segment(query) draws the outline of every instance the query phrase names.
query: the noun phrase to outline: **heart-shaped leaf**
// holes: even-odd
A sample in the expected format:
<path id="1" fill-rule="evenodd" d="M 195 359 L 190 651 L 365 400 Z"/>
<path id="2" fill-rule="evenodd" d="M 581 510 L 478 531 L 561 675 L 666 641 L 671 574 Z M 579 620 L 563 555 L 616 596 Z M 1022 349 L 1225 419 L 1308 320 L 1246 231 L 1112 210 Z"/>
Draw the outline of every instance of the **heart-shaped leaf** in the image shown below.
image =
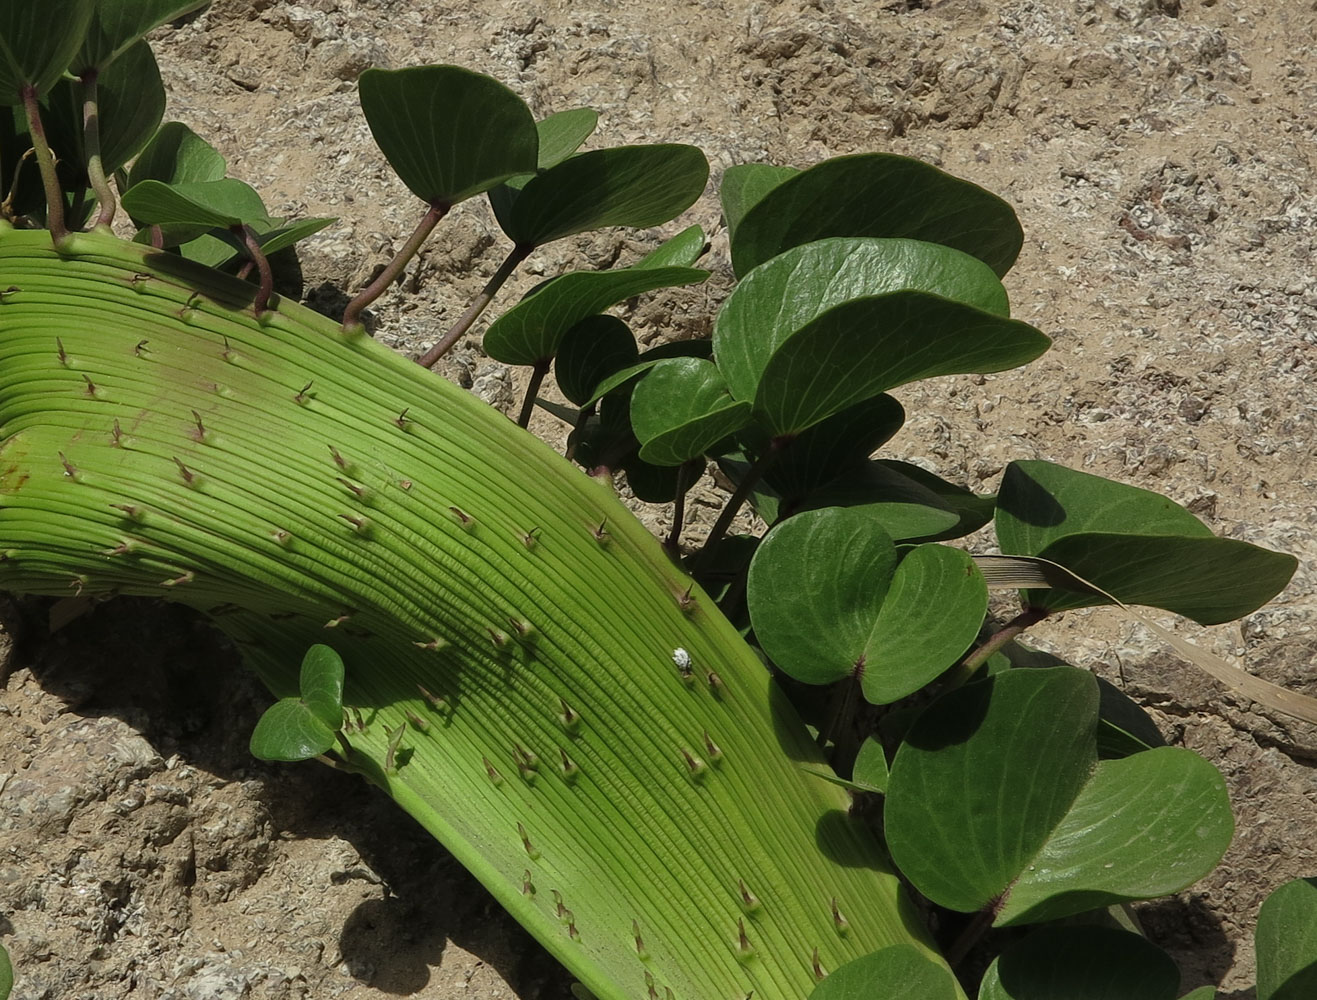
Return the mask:
<path id="1" fill-rule="evenodd" d="M 1260 907 L 1255 932 L 1255 944 L 1257 968 L 1257 1000 L 1306 1000 L 1317 995 L 1317 877 L 1291 881 L 1272 892 Z"/>
<path id="2" fill-rule="evenodd" d="M 1279 593 L 1292 577 L 1298 560 L 1241 541 L 1218 538 L 1188 511 L 1159 494 L 1044 462 L 1012 462 L 1004 475 L 996 515 L 997 534 L 1003 553 L 1040 557 L 1059 564 L 1127 604 L 1142 604 L 1172 611 L 1205 625 L 1230 621 L 1250 613 Z M 1027 605 L 1054 611 L 1109 602 L 1102 595 L 1055 589 L 1025 591 Z"/>
<path id="3" fill-rule="evenodd" d="M 86 32 L 84 41 L 71 67 L 75 75 L 81 75 L 88 69 L 94 68 L 103 71 L 154 28 L 187 14 L 205 5 L 209 0 L 95 0 L 95 13 Z"/>
<path id="4" fill-rule="evenodd" d="M 738 275 L 747 275 L 752 269 L 791 248 L 833 236 L 903 237 L 953 247 L 983 260 L 999 277 L 1007 272 L 1017 257 L 1024 238 L 1014 211 L 1005 201 L 969 182 L 949 175 L 922 161 L 889 154 L 862 154 L 832 158 L 781 182 L 757 198 L 739 220 L 732 243 L 733 268 Z M 762 183 L 768 174 L 755 179 Z"/>
<path id="5" fill-rule="evenodd" d="M 129 47 L 110 67 L 98 75 L 97 108 L 102 167 L 106 175 L 112 174 L 140 151 L 157 132 L 165 108 L 166 94 L 150 44 L 139 42 Z M 82 85 L 65 78 L 54 85 L 49 96 L 49 112 L 43 115 L 49 138 L 64 160 L 82 167 L 87 162 Z"/>
<path id="6" fill-rule="evenodd" d="M 565 333 L 559 345 L 554 364 L 555 377 L 560 390 L 567 399 L 579 406 L 584 406 L 592 397 L 597 386 L 606 378 L 636 362 L 639 354 L 634 336 L 627 325 L 618 317 L 598 315 L 583 319 Z"/>
<path id="7" fill-rule="evenodd" d="M 900 559 L 891 537 L 871 519 L 853 510 L 831 508 L 798 514 L 775 527 L 761 544 L 750 566 L 746 602 L 762 649 L 782 670 L 799 680 L 817 684 L 857 675 L 866 698 L 874 703 L 888 703 L 916 690 L 951 666 L 975 639 L 987 606 L 987 588 L 967 553 L 938 545 L 919 545 Z"/>
<path id="8" fill-rule="evenodd" d="M 251 737 L 250 746 L 253 755 L 266 760 L 294 761 L 307 759 L 326 752 L 334 743 L 337 731 L 342 727 L 343 713 L 342 699 L 344 680 L 343 661 L 331 647 L 317 644 L 309 648 L 302 662 L 299 677 L 300 697 L 281 698 L 262 715 Z"/>
<path id="9" fill-rule="evenodd" d="M 499 213 L 499 221 L 506 234 L 521 247 L 535 247 L 572 234 L 610 226 L 649 227 L 665 223 L 693 204 L 707 184 L 708 164 L 702 152 L 693 146 L 665 144 L 620 147 L 593 151 L 573 156 L 525 181 L 506 213 Z"/>
<path id="10" fill-rule="evenodd" d="M 809 1000 L 872 1000 L 876 998 L 899 997 L 903 1000 L 958 1000 L 962 995 L 953 975 L 945 965 L 934 961 L 912 945 L 901 944 L 889 947 L 846 963 L 828 974 L 809 995 Z"/>
<path id="11" fill-rule="evenodd" d="M 675 357 L 690 357 L 711 358 L 711 344 L 708 340 L 689 340 L 673 342 L 645 351 L 634 364 L 620 369 L 600 382 L 584 405 L 596 402 L 611 394 L 625 395 L 628 400 L 630 391 L 641 377 L 663 359 Z M 618 390 L 627 390 L 624 394 Z"/>
<path id="12" fill-rule="evenodd" d="M 1136 933 L 1100 926 L 1064 926 L 1041 928 L 1007 949 L 991 963 L 980 985 L 978 1000 L 1175 1000 L 1180 984 L 1179 970 L 1167 953 Z"/>
<path id="13" fill-rule="evenodd" d="M 268 219 L 265 208 L 258 194 L 246 183 L 235 179 L 225 178 L 219 180 L 204 182 L 190 182 L 168 185 L 155 180 L 146 180 L 125 192 L 122 198 L 123 207 L 140 223 L 224 228 Z"/>
<path id="14" fill-rule="evenodd" d="M 160 127 L 129 170 L 128 187 L 133 187 L 145 180 L 154 180 L 170 185 L 183 183 L 215 181 L 225 177 L 226 161 L 212 146 L 181 122 L 169 122 Z"/>
<path id="15" fill-rule="evenodd" d="M 515 93 L 492 78 L 456 66 L 434 65 L 393 70 L 369 69 L 359 79 L 359 100 L 375 141 L 406 187 L 427 203 L 449 206 L 488 190 L 511 177 L 536 171 L 538 160 L 538 134 L 530 111 Z"/>
<path id="16" fill-rule="evenodd" d="M 1186 749 L 1162 747 L 1118 760 L 1097 761 L 1095 734 L 1098 720 L 1098 689 L 1090 673 L 1066 667 L 1008 671 L 968 685 L 937 700 L 915 723 L 893 761 L 885 812 L 886 834 L 894 861 L 917 888 L 937 904 L 968 912 L 995 905 L 997 926 L 1057 918 L 1111 903 L 1174 893 L 1210 871 L 1229 845 L 1233 823 L 1224 783 L 1213 766 Z"/>
<path id="17" fill-rule="evenodd" d="M 735 245 L 737 229 L 747 212 L 773 189 L 801 172 L 798 168 L 763 164 L 744 164 L 730 167 L 724 172 L 719 190 L 724 219 L 731 242 Z"/>
<path id="18" fill-rule="evenodd" d="M 690 284 L 704 280 L 710 272 L 684 267 L 662 266 L 654 263 L 666 246 L 660 247 L 630 267 L 603 271 L 570 272 L 542 283 L 489 326 L 484 336 L 484 349 L 490 357 L 507 364 L 532 365 L 555 357 L 562 337 L 579 322 L 633 296 L 659 288 Z M 685 231 L 678 237 L 684 244 L 690 240 Z"/>
<path id="19" fill-rule="evenodd" d="M 0 5 L 0 105 L 22 104 L 22 88 L 30 85 L 38 96 L 45 96 L 69 67 L 82 43 L 94 12 L 96 0 L 42 0 L 38 2 L 10 1 Z"/>
<path id="20" fill-rule="evenodd" d="M 718 369 L 712 362 L 698 358 L 670 358 L 657 363 L 634 388 L 631 399 L 631 422 L 640 444 L 640 458 L 648 463 L 664 466 L 678 466 L 705 453 L 708 448 L 746 425 L 750 418 L 750 405 L 732 398 Z"/>
<path id="21" fill-rule="evenodd" d="M 944 374 L 997 371 L 1023 364 L 1041 354 L 1051 342 L 1031 326 L 1005 318 L 1007 300 L 999 281 L 986 265 L 956 250 L 911 240 L 829 239 L 788 251 L 752 273 L 738 285 L 719 312 L 714 331 L 714 352 L 735 397 L 753 401 L 757 421 L 773 436 L 797 434 L 833 414 L 903 383 Z"/>

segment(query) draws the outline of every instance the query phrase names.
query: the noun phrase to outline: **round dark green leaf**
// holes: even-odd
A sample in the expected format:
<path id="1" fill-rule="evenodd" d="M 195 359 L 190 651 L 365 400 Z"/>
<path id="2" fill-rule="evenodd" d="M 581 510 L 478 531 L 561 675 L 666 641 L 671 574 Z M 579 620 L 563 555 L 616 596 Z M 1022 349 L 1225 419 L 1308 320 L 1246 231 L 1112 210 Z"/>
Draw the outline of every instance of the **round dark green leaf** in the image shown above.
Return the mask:
<path id="1" fill-rule="evenodd" d="M 600 315 L 585 318 L 566 332 L 560 342 L 554 363 L 555 379 L 564 396 L 577 406 L 584 406 L 592 397 L 597 386 L 606 378 L 634 363 L 639 355 L 634 336 L 625 322 L 614 316 Z"/>
<path id="2" fill-rule="evenodd" d="M 750 417 L 750 405 L 732 398 L 718 369 L 712 362 L 699 358 L 671 358 L 660 361 L 637 384 L 631 395 L 631 422 L 640 444 L 640 458 L 654 465 L 677 466 L 701 455 L 714 444 L 746 425 Z"/>
<path id="3" fill-rule="evenodd" d="M 630 267 L 603 271 L 585 271 L 571 272 L 542 283 L 490 326 L 484 336 L 484 349 L 490 357 L 507 364 L 530 365 L 555 357 L 562 338 L 577 323 L 635 295 L 660 288 L 696 283 L 708 277 L 708 271 L 663 265 L 667 258 L 665 244 Z M 677 238 L 688 240 L 685 232 Z"/>
<path id="4" fill-rule="evenodd" d="M 829 416 L 905 382 L 944 374 L 997 371 L 1022 364 L 1040 355 L 1051 341 L 1030 326 L 1006 318 L 1007 299 L 998 279 L 986 265 L 956 250 L 912 240 L 828 239 L 786 252 L 743 279 L 720 310 L 714 330 L 714 352 L 735 397 L 754 401 L 756 416 L 770 435 L 797 434 Z"/>
<path id="5" fill-rule="evenodd" d="M 359 101 L 376 142 L 399 177 L 413 193 L 428 203 L 450 205 L 490 189 L 511 177 L 536 171 L 538 159 L 538 135 L 531 112 L 514 92 L 490 77 L 455 66 L 435 65 L 394 70 L 368 69 L 359 78 Z"/>
<path id="6" fill-rule="evenodd" d="M 266 210 L 258 194 L 244 182 L 229 178 L 206 182 L 189 182 L 169 185 L 153 180 L 147 180 L 129 189 L 122 197 L 122 205 L 134 218 L 143 224 L 179 225 L 223 228 L 267 219 Z"/>
<path id="7" fill-rule="evenodd" d="M 947 967 L 913 945 L 901 944 L 892 946 L 851 961 L 828 974 L 809 995 L 809 1000 L 874 1000 L 899 997 L 903 1000 L 958 1000 L 963 996 L 953 975 Z"/>
<path id="8" fill-rule="evenodd" d="M 885 812 L 887 837 L 894 861 L 917 888 L 938 904 L 967 912 L 997 905 L 997 926 L 1053 919 L 1112 903 L 1174 893 L 1210 871 L 1228 847 L 1234 824 L 1222 778 L 1209 763 L 1186 749 L 1161 747 L 1118 760 L 1097 761 L 1098 690 L 1092 675 L 1067 667 L 1005 671 L 939 698 L 915 723 L 893 761 Z"/>
<path id="9" fill-rule="evenodd" d="M 82 45 L 71 67 L 75 75 L 80 75 L 89 68 L 104 70 L 129 48 L 155 28 L 204 6 L 210 0 L 95 0 L 95 10 Z"/>
<path id="10" fill-rule="evenodd" d="M 310 647 L 305 655 L 300 669 L 299 684 L 302 699 L 316 718 L 336 731 L 341 727 L 343 710 L 342 701 L 345 673 L 343 661 L 334 649 L 324 644 L 315 644 Z"/>
<path id="11" fill-rule="evenodd" d="M 1272 892 L 1263 903 L 1258 915 L 1255 933 L 1257 972 L 1257 1000 L 1308 1000 L 1317 995 L 1317 877 L 1291 881 Z"/>
<path id="12" fill-rule="evenodd" d="M 787 180 L 799 174 L 800 170 L 793 167 L 762 164 L 744 164 L 730 167 L 724 172 L 719 189 L 720 200 L 730 240 L 735 244 L 737 230 L 746 213 L 769 192 Z"/>
<path id="13" fill-rule="evenodd" d="M 1164 951 L 1137 934 L 1101 926 L 1043 927 L 1006 950 L 990 965 L 979 988 L 978 1000 L 1170 1000 L 1175 1000 L 1181 980 L 1177 966 Z"/>
<path id="14" fill-rule="evenodd" d="M 170 185 L 182 183 L 214 181 L 225 177 L 226 161 L 212 146 L 181 122 L 169 122 L 161 126 L 129 170 L 128 183 L 129 189 L 146 180 L 155 180 Z"/>
<path id="15" fill-rule="evenodd" d="M 265 760 L 291 762 L 309 759 L 325 753 L 334 745 L 337 725 L 331 729 L 301 698 L 284 698 L 275 703 L 260 717 L 250 739 L 250 752 L 258 758 Z"/>
<path id="16" fill-rule="evenodd" d="M 538 138 L 538 170 L 543 171 L 551 169 L 572 155 L 596 129 L 599 114 L 591 108 L 577 108 L 555 113 L 536 123 Z"/>
<path id="17" fill-rule="evenodd" d="M 39 96 L 46 95 L 69 67 L 84 39 L 94 11 L 96 0 L 8 0 L 0 6 L 0 104 L 11 105 L 22 104 L 22 87 L 31 85 Z"/>
<path id="18" fill-rule="evenodd" d="M 771 529 L 751 561 L 747 586 L 747 603 L 758 641 L 765 652 L 788 675 L 810 684 L 829 683 L 861 672 L 876 613 L 886 596 L 897 568 L 897 551 L 891 538 L 872 520 L 848 510 L 835 508 L 800 513 Z"/>
<path id="19" fill-rule="evenodd" d="M 569 235 L 609 226 L 648 227 L 665 223 L 693 204 L 707 184 L 708 164 L 702 152 L 693 146 L 665 144 L 621 147 L 588 152 L 571 157 L 525 182 L 505 218 L 499 218 L 507 235 L 520 246 L 538 246 Z"/>
<path id="20" fill-rule="evenodd" d="M 1023 242 L 1023 233 L 1013 210 L 1004 200 L 969 182 L 956 178 L 920 161 L 890 154 L 860 154 L 833 158 L 780 182 L 761 196 L 741 216 L 732 241 L 733 266 L 738 275 L 746 275 L 757 266 L 794 247 L 834 236 L 901 237 L 952 246 L 985 262 L 998 275 L 1004 275 L 1015 261 Z"/>
<path id="21" fill-rule="evenodd" d="M 895 435 L 905 422 L 905 410 L 894 397 L 881 394 L 847 408 L 806 430 L 792 441 L 765 475 L 765 482 L 789 503 L 794 503 L 846 472 L 861 468 L 872 454 Z M 755 454 L 762 453 L 767 442 L 756 442 Z"/>
<path id="22" fill-rule="evenodd" d="M 1294 557 L 1235 540 L 1218 538 L 1192 514 L 1162 495 L 1046 462 L 1012 462 L 1003 478 L 995 521 L 999 543 L 1005 554 L 1035 556 L 1056 562 L 1125 603 L 1153 606 L 1181 614 L 1203 624 L 1217 624 L 1247 615 L 1274 597 L 1289 581 L 1298 564 Z M 1031 606 L 1055 611 L 1110 602 L 1099 594 L 1050 589 L 1025 591 L 1025 601 Z"/>

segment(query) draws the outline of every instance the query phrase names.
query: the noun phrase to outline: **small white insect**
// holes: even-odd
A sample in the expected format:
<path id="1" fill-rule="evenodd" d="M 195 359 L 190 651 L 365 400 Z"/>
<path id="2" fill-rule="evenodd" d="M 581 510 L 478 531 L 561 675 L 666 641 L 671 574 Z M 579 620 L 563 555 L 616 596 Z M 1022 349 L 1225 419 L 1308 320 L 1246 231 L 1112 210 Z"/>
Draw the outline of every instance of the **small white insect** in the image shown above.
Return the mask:
<path id="1" fill-rule="evenodd" d="M 691 670 L 692 661 L 689 652 L 683 648 L 679 647 L 673 650 L 672 657 L 673 662 L 681 672 L 685 673 Z"/>

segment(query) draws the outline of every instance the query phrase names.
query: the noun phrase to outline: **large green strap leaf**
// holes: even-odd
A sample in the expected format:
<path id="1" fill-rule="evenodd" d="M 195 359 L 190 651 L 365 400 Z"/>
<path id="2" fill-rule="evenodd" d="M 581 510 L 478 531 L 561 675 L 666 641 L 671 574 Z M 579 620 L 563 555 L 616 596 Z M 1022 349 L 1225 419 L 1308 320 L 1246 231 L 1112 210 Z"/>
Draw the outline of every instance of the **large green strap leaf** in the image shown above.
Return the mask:
<path id="1" fill-rule="evenodd" d="M 850 675 L 859 678 L 866 698 L 874 703 L 888 703 L 913 692 L 952 665 L 973 642 L 986 611 L 988 590 L 967 553 L 934 544 L 916 547 L 899 560 L 892 540 L 873 519 L 851 509 L 830 508 L 798 514 L 773 528 L 752 559 L 747 586 L 747 602 L 756 635 L 764 651 L 785 672 L 808 683 L 828 683 Z"/>
<path id="2" fill-rule="evenodd" d="M 538 134 L 530 111 L 515 93 L 492 78 L 456 66 L 432 65 L 395 70 L 369 69 L 359 77 L 359 100 L 377 145 L 406 186 L 425 202 L 449 206 L 485 191 L 514 176 L 535 171 L 538 160 Z"/>
<path id="3" fill-rule="evenodd" d="M 103 71 L 132 46 L 155 28 L 204 6 L 210 0 L 94 0 L 95 12 L 81 47 L 71 66 L 75 74 L 80 75 L 90 67 Z"/>
<path id="4" fill-rule="evenodd" d="M 717 367 L 708 360 L 692 357 L 665 359 L 656 364 L 635 387 L 631 397 L 631 422 L 641 446 L 639 456 L 644 461 L 659 466 L 677 466 L 702 455 L 712 446 L 746 425 L 750 418 L 750 405 L 732 398 Z"/>
<path id="5" fill-rule="evenodd" d="M 13 105 L 22 103 L 22 87 L 32 86 L 38 95 L 45 95 L 66 70 L 81 45 L 94 11 L 95 0 L 5 0 L 0 6 L 0 104 Z"/>
<path id="6" fill-rule="evenodd" d="M 1136 933 L 1100 926 L 1065 926 L 1042 928 L 1007 949 L 991 963 L 980 985 L 978 1000 L 1158 1000 L 1175 1000 L 1180 984 L 1180 974 L 1173 960 L 1161 949 Z"/>
<path id="7" fill-rule="evenodd" d="M 123 207 L 137 220 L 148 225 L 188 225 L 206 227 L 228 227 L 267 219 L 266 210 L 258 194 L 244 182 L 229 178 L 206 182 L 189 182 L 170 185 L 153 180 L 146 180 L 125 192 L 122 199 Z"/>
<path id="8" fill-rule="evenodd" d="M 1205 625 L 1230 621 L 1251 613 L 1279 593 L 1293 576 L 1297 559 L 1236 540 L 1217 538 L 1197 517 L 1164 496 L 1043 461 L 1012 462 L 1003 478 L 995 521 L 998 538 L 1004 554 L 1036 556 L 1059 564 L 1125 603 L 1153 606 L 1181 614 Z M 1054 611 L 1110 602 L 1101 594 L 1058 589 L 1024 591 L 1028 605 Z"/>
<path id="9" fill-rule="evenodd" d="M 912 379 L 969 371 L 996 371 L 1022 364 L 1046 350 L 1048 339 L 1028 325 L 1007 319 L 1008 301 L 999 280 L 984 264 L 957 250 L 915 240 L 850 238 L 824 240 L 786 252 L 742 280 L 720 311 L 714 330 L 715 354 L 736 398 L 752 400 L 766 431 L 776 435 L 796 433 L 855 403 Z"/>
<path id="10" fill-rule="evenodd" d="M 1263 903 L 1258 915 L 1255 933 L 1257 972 L 1257 1000 L 1306 1000 L 1317 995 L 1317 878 L 1295 879 L 1275 890 Z"/>
<path id="11" fill-rule="evenodd" d="M 809 1000 L 872 1000 L 876 998 L 899 997 L 903 1000 L 956 1000 L 963 997 L 951 972 L 943 966 L 934 963 L 916 949 L 906 945 L 896 945 L 851 961 L 829 973 L 809 995 Z"/>
<path id="12" fill-rule="evenodd" d="M 1097 761 L 1098 689 L 1090 673 L 1067 667 L 1007 671 L 956 690 L 934 703 L 915 723 L 893 762 L 884 814 L 892 857 L 914 885 L 936 903 L 965 912 L 996 906 L 996 925 L 1053 919 L 1114 902 L 1162 895 L 1179 890 L 1211 870 L 1229 845 L 1233 824 L 1223 780 L 1210 764 L 1187 750 L 1162 747 L 1118 760 Z"/>
<path id="13" fill-rule="evenodd" d="M 1023 242 L 1023 233 L 1011 207 L 1002 199 L 969 182 L 950 175 L 922 161 L 889 154 L 861 154 L 830 159 L 779 183 L 755 201 L 739 220 L 732 243 L 733 266 L 738 275 L 745 275 L 761 264 L 791 248 L 828 237 L 841 236 L 905 237 L 954 247 L 982 260 L 999 275 L 1004 275 L 1015 261 Z"/>
<path id="14" fill-rule="evenodd" d="M 146 180 L 155 180 L 167 184 L 214 181 L 223 178 L 227 167 L 224 157 L 207 142 L 181 122 L 167 122 L 157 131 L 129 170 L 128 184 L 130 188 Z"/>
<path id="15" fill-rule="evenodd" d="M 520 246 L 535 247 L 569 235 L 609 226 L 648 227 L 664 224 L 694 203 L 708 182 L 708 163 L 700 149 L 689 145 L 665 144 L 630 146 L 593 151 L 573 156 L 525 182 L 508 211 L 499 215 L 499 221 L 507 235 Z"/>
<path id="16" fill-rule="evenodd" d="M 668 260 L 665 244 L 630 267 L 603 271 L 585 271 L 571 272 L 542 283 L 489 327 L 484 336 L 484 349 L 490 357 L 507 364 L 530 365 L 553 358 L 564 335 L 579 322 L 633 296 L 659 288 L 690 284 L 705 280 L 709 272 L 682 266 L 656 266 L 656 262 Z M 690 242 L 690 229 L 675 237 L 683 253 Z"/>
<path id="17" fill-rule="evenodd" d="M 143 148 L 157 131 L 164 113 L 166 97 L 158 66 L 149 44 L 143 41 L 131 46 L 98 77 L 97 98 L 100 145 L 103 171 L 108 175 L 119 169 Z M 52 89 L 49 99 L 50 112 L 43 117 L 51 143 L 65 159 L 81 167 L 86 164 L 83 89 L 76 81 L 61 79 Z"/>

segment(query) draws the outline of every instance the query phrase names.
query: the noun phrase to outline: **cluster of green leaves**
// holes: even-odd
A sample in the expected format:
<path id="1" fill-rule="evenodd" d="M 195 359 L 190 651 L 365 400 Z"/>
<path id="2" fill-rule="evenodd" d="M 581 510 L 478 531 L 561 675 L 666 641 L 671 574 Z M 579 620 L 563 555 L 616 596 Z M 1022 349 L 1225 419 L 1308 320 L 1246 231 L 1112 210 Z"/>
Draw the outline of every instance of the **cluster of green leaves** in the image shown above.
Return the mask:
<path id="1" fill-rule="evenodd" d="M 917 465 L 874 455 L 901 430 L 906 412 L 891 391 L 928 377 L 1009 370 L 1038 357 L 1050 343 L 1040 331 L 1011 317 L 1003 282 L 1023 243 L 1019 223 L 1005 201 L 921 162 L 882 153 L 834 158 L 806 170 L 749 163 L 725 171 L 720 191 L 736 285 L 715 316 L 713 338 L 641 350 L 627 324 L 604 311 L 643 292 L 701 282 L 705 234 L 690 226 L 630 266 L 563 273 L 539 285 L 485 330 L 486 353 L 532 370 L 523 422 L 550 366 L 567 405 L 540 401 L 573 425 L 570 453 L 591 470 L 622 471 L 638 498 L 678 502 L 711 461 L 736 485 L 733 497 L 690 567 L 774 668 L 808 688 L 831 687 L 834 711 L 817 726 L 843 782 L 877 802 L 890 852 L 908 881 L 934 903 L 1000 927 L 1047 923 L 997 957 L 978 989 L 982 1000 L 1059 996 L 1174 998 L 1179 978 L 1161 951 L 1124 929 L 1055 921 L 1178 890 L 1208 872 L 1228 846 L 1233 823 L 1221 776 L 1192 752 L 1167 746 L 1139 707 L 1086 672 L 1003 641 L 977 645 L 986 628 L 987 582 L 967 550 L 946 544 L 992 523 L 1002 552 L 1063 566 L 1069 583 L 1021 592 L 1023 622 L 1110 600 L 1165 609 L 1207 625 L 1238 619 L 1272 598 L 1294 573 L 1293 558 L 1214 535 L 1190 513 L 1162 496 L 1043 462 L 1012 462 L 995 496 L 980 496 Z M 180 123 L 161 124 L 165 99 L 146 32 L 201 5 L 200 0 L 7 0 L 0 5 L 0 100 L 17 110 L 0 124 L 0 178 L 6 219 L 53 229 L 110 222 L 113 178 L 142 239 L 218 267 L 241 257 L 270 277 L 263 258 L 331 222 L 272 220 L 254 189 L 229 177 L 220 154 Z M 483 193 L 514 249 L 446 342 L 462 334 L 524 257 L 548 242 L 606 226 L 654 227 L 678 216 L 704 191 L 709 164 L 693 146 L 662 144 L 579 151 L 598 123 L 595 111 L 575 108 L 540 120 L 502 83 L 455 66 L 364 73 L 360 103 L 380 150 L 428 211 L 383 278 L 391 281 L 452 206 Z M 343 738 L 342 661 L 319 645 L 303 661 L 300 692 L 275 704 L 251 738 L 256 755 L 289 761 L 323 754 Z M 1312 884 L 1296 883 L 1275 896 L 1259 925 L 1259 996 L 1289 1000 L 1310 992 L 1317 948 Z M 910 950 L 896 947 L 832 972 L 812 996 L 832 1000 L 890 991 L 921 1000 L 957 995 L 950 975 Z M 722 538 L 744 501 L 770 526 L 764 537 Z M 882 721 L 847 753 L 862 698 Z M 348 325 L 384 286 L 378 282 L 349 307 Z M 39 175 L 23 168 L 27 149 L 38 159 Z M 0 997 L 10 974 L 0 951 Z"/>

